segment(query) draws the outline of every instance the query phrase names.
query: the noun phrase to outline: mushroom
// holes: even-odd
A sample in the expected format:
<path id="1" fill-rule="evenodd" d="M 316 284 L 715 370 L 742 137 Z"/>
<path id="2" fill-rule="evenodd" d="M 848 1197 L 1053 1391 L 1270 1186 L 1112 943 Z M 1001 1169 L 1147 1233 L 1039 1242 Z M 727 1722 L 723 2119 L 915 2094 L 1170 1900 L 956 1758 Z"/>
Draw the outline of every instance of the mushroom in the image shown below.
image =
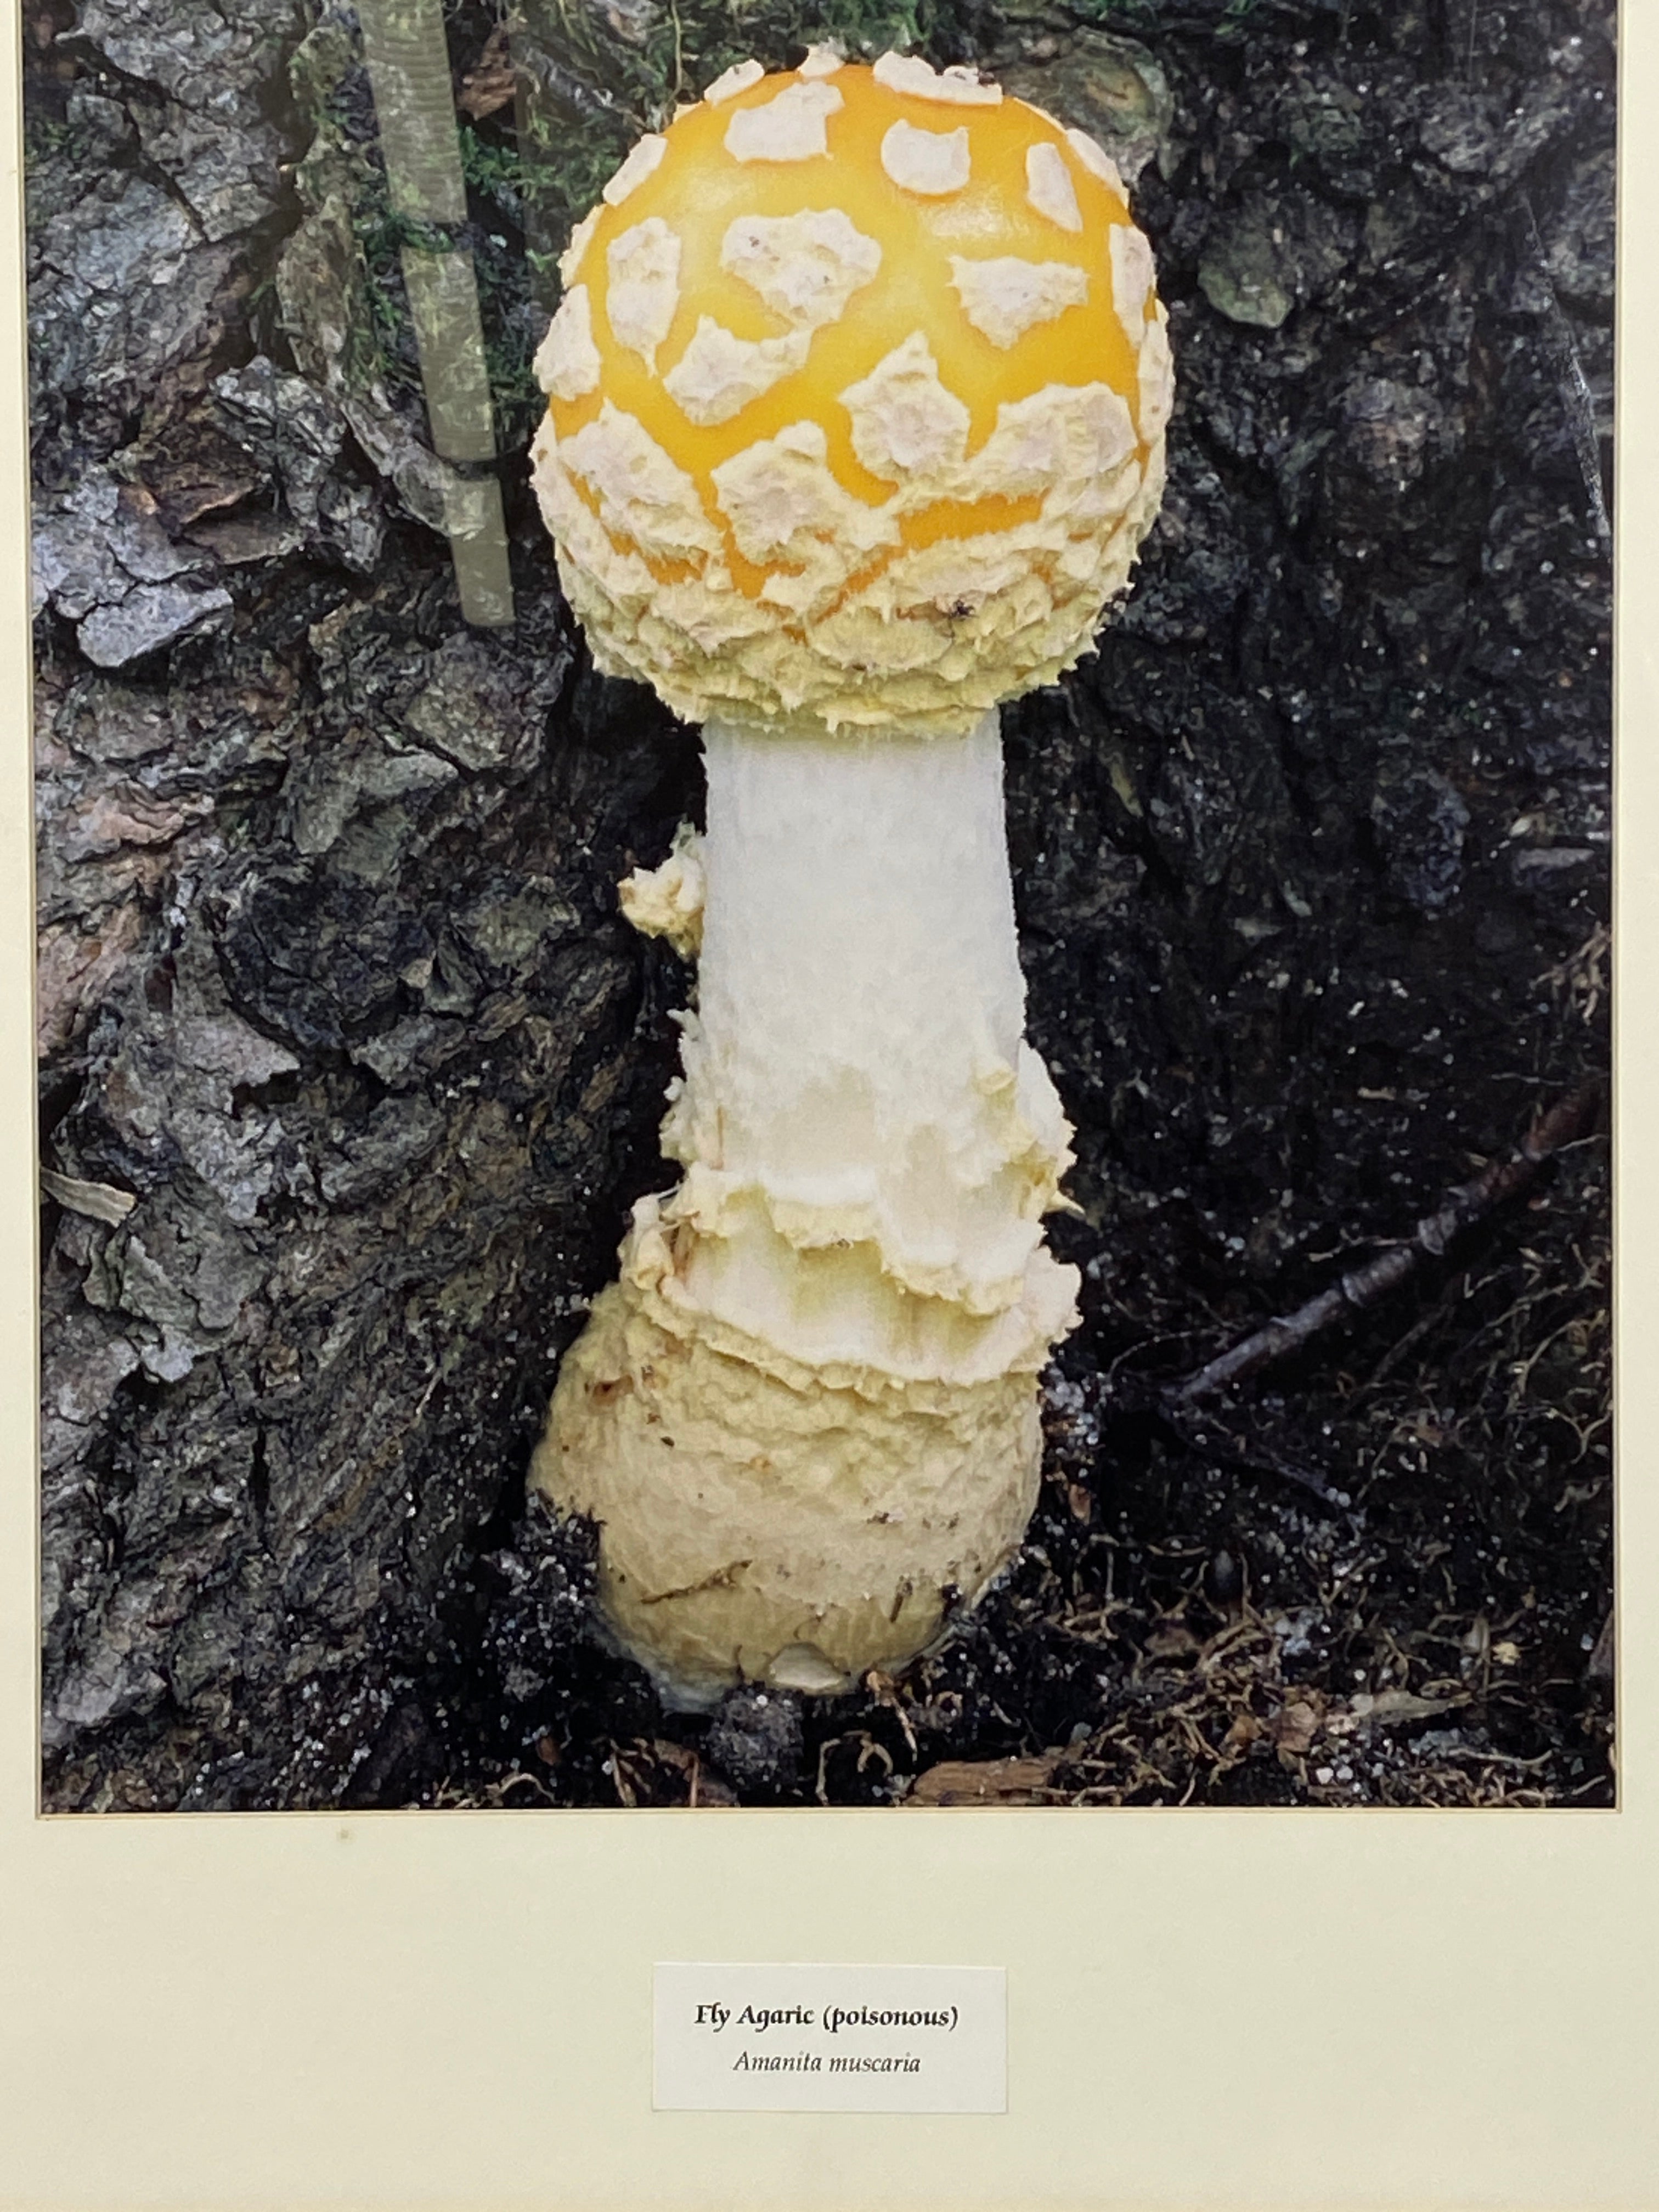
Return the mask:
<path id="1" fill-rule="evenodd" d="M 902 1667 L 988 1589 L 1021 1541 L 1039 1481 L 1038 1374 L 1076 1317 L 1077 1275 L 1042 1241 L 1072 1152 L 1060 1102 L 1028 1043 L 1004 825 L 998 703 L 1056 677 L 1088 648 L 1159 504 L 1171 383 L 1165 316 L 1116 171 L 1097 144 L 970 72 L 890 54 L 868 69 L 820 47 L 782 76 L 744 63 L 632 151 L 563 257 L 564 297 L 537 359 L 550 405 L 533 448 L 534 478 L 567 593 L 602 671 L 642 679 L 704 733 L 708 830 L 623 888 L 630 916 L 700 959 L 662 1142 L 684 1178 L 635 1206 L 619 1272 L 563 1362 L 531 1478 L 559 1508 L 600 1524 L 600 1602 L 614 1637 L 679 1705 L 707 1705 L 739 1680 L 832 1694 L 870 1668 Z"/>

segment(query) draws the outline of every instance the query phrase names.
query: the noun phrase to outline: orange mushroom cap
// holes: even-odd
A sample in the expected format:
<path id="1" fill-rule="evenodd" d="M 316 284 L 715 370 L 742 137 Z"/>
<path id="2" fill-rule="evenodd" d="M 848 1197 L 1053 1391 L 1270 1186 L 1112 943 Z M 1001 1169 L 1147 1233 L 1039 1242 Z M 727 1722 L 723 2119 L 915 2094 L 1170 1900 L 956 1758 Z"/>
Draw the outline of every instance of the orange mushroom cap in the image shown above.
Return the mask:
<path id="1" fill-rule="evenodd" d="M 561 264 L 567 290 L 536 362 L 550 406 L 532 451 L 534 477 L 565 586 L 602 669 L 647 681 L 684 717 L 963 732 L 1000 700 L 1054 678 L 1088 647 L 1158 508 L 1172 384 L 1164 312 L 1154 295 L 1152 259 L 1109 158 L 1091 140 L 975 76 L 890 54 L 870 70 L 815 48 L 798 70 L 769 76 L 744 64 L 629 155 Z"/>

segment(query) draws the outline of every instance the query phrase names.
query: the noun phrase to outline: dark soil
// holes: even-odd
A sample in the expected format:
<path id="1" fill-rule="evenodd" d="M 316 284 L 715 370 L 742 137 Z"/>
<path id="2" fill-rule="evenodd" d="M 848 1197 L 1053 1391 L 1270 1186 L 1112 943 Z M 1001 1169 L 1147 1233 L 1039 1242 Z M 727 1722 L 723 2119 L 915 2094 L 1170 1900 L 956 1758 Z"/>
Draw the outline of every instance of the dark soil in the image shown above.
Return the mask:
<path id="1" fill-rule="evenodd" d="M 590 1532 L 523 1510 L 524 1474 L 559 1358 L 611 1266 L 629 1201 L 665 1179 L 654 1135 L 688 974 L 621 922 L 613 885 L 699 805 L 696 744 L 644 693 L 592 674 L 522 481 L 544 252 L 674 84 L 676 21 L 649 0 L 576 9 L 546 52 L 539 138 L 477 95 L 464 142 L 517 593 L 511 629 L 467 630 L 421 470 L 392 450 L 423 424 L 373 118 L 350 21 L 259 0 L 228 21 L 204 0 L 59 0 L 29 17 L 31 295 L 39 509 L 45 1308 L 45 1795 L 52 1809 L 778 1802 L 1607 1804 L 1613 1793 L 1607 1058 L 1613 11 L 1601 1 L 1082 0 L 1068 9 L 679 7 L 678 56 L 692 85 L 751 50 L 775 65 L 823 28 L 884 45 L 910 23 L 936 61 L 974 58 L 1115 146 L 1157 250 L 1180 374 L 1169 498 L 1128 602 L 1073 678 L 1005 712 L 1011 830 L 1033 1036 L 1078 1127 L 1077 1213 L 1052 1235 L 1085 1273 L 1085 1321 L 1047 1376 L 1048 1478 L 1028 1541 L 999 1590 L 905 1676 L 824 1705 L 744 1691 L 711 1717 L 672 1715 L 594 1630 Z M 1578 1134 L 1395 1290 L 1216 1395 L 1172 1395 L 1218 1352 L 1389 1250 L 1568 1097 L 1590 1102 Z M 468 0 L 448 12 L 454 77 L 486 89 L 492 11 Z"/>

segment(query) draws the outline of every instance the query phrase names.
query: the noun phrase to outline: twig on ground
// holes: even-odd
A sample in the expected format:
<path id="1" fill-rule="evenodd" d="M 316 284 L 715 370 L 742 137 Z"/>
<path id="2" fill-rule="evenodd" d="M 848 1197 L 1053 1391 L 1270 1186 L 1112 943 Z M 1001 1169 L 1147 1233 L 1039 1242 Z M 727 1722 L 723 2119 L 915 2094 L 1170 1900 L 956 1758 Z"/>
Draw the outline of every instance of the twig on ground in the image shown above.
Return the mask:
<path id="1" fill-rule="evenodd" d="M 1189 1402 L 1165 1396 L 1161 1410 L 1168 1425 L 1189 1449 L 1206 1454 L 1212 1461 L 1243 1474 L 1266 1474 L 1282 1479 L 1311 1495 L 1333 1512 L 1346 1510 L 1352 1504 L 1351 1497 L 1328 1483 L 1322 1474 L 1285 1457 L 1261 1439 L 1242 1439 L 1215 1420 L 1199 1413 Z"/>
<path id="2" fill-rule="evenodd" d="M 1276 1318 L 1160 1395 L 1166 1412 L 1181 1408 L 1292 1355 L 1339 1321 L 1370 1308 L 1402 1285 L 1430 1259 L 1440 1259 L 1458 1235 L 1529 1186 L 1554 1153 L 1588 1133 L 1600 1109 L 1601 1086 L 1592 1082 L 1558 1103 L 1538 1119 L 1518 1151 L 1507 1160 L 1492 1162 L 1475 1178 L 1445 1193 L 1437 1210 L 1419 1221 L 1412 1236 L 1341 1276 L 1339 1282 L 1285 1317 Z"/>
<path id="3" fill-rule="evenodd" d="M 1600 433 L 1596 423 L 1595 402 L 1572 330 L 1560 303 L 1531 200 L 1524 192 L 1521 196 L 1534 266 L 1548 300 L 1547 322 L 1558 372 L 1559 387 L 1596 538 L 1604 550 L 1612 550 L 1613 536 L 1602 478 Z"/>

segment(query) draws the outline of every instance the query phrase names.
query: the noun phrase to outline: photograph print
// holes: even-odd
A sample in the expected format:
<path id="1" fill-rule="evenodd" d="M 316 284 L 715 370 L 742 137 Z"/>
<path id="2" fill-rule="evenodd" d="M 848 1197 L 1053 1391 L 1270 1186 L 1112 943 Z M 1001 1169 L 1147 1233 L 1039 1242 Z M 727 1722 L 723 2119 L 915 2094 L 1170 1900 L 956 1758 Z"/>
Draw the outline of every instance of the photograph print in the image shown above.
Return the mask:
<path id="1" fill-rule="evenodd" d="M 42 0 L 23 20 L 33 550 L 42 1297 L 41 1802 L 47 1812 L 891 1806 L 1597 1807 L 1614 1800 L 1609 1121 L 1615 9 L 1603 0 L 1076 0 L 1050 9 L 951 0 Z"/>

